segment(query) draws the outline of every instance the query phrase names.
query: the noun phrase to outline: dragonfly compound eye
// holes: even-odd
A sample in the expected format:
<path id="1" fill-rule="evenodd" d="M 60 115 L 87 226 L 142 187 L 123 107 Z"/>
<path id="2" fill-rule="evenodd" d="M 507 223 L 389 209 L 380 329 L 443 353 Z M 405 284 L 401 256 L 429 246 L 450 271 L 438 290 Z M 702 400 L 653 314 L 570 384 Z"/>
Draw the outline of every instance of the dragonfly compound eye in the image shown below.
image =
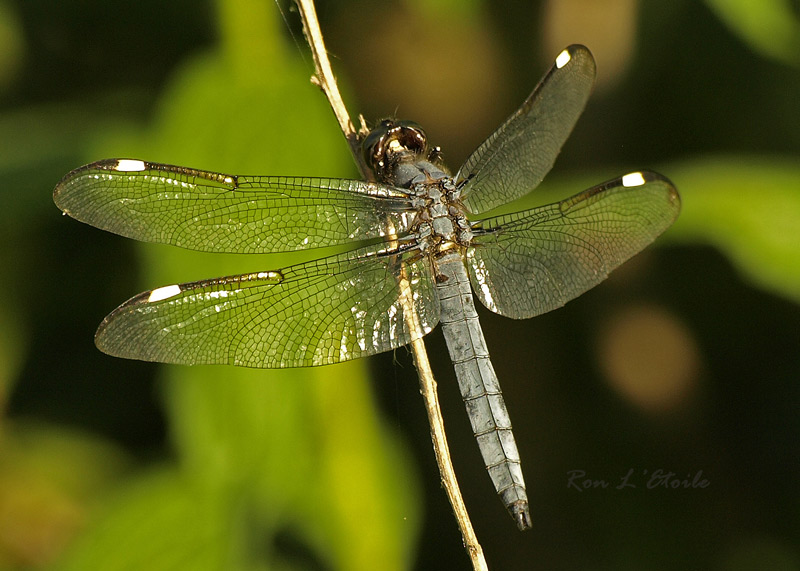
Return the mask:
<path id="1" fill-rule="evenodd" d="M 396 139 L 401 147 L 416 154 L 421 154 L 425 152 L 427 148 L 427 137 L 424 131 L 420 125 L 411 121 L 400 121 L 396 130 Z"/>
<path id="2" fill-rule="evenodd" d="M 372 130 L 363 141 L 362 146 L 364 156 L 369 165 L 378 173 L 382 171 L 395 161 L 398 155 L 409 153 L 413 155 L 419 155 L 425 153 L 427 149 L 427 137 L 419 124 L 411 121 L 396 121 L 388 119 L 381 122 L 379 126 Z"/>

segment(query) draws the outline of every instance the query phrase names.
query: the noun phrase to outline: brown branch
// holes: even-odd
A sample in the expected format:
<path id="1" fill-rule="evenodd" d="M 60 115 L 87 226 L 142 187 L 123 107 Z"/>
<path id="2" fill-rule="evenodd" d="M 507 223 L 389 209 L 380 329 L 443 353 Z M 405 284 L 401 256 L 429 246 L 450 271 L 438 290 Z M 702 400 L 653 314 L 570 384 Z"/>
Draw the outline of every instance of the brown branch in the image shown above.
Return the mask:
<path id="1" fill-rule="evenodd" d="M 408 278 L 404 274 L 399 281 L 400 296 L 407 328 L 416 339 L 410 344 L 420 380 L 421 392 L 425 405 L 431 430 L 431 436 L 442 483 L 462 534 L 462 538 L 474 569 L 483 571 L 488 569 L 484 556 L 468 515 L 453 468 L 437 394 L 437 385 L 432 372 L 423 340 Z M 359 138 L 342 99 L 328 59 L 313 0 L 296 0 L 303 23 L 305 35 L 311 49 L 315 65 L 316 73 L 313 82 L 319 86 L 327 97 L 363 178 L 372 178 L 371 173 L 360 151 Z M 390 240 L 396 240 L 396 236 L 390 228 Z"/>
<path id="2" fill-rule="evenodd" d="M 328 100 L 331 107 L 349 146 L 360 173 L 364 179 L 373 177 L 360 151 L 360 145 L 358 133 L 354 127 L 342 98 L 327 55 L 313 0 L 296 0 L 303 24 L 305 36 L 311 50 L 315 66 L 316 74 L 311 80 L 320 87 Z"/>

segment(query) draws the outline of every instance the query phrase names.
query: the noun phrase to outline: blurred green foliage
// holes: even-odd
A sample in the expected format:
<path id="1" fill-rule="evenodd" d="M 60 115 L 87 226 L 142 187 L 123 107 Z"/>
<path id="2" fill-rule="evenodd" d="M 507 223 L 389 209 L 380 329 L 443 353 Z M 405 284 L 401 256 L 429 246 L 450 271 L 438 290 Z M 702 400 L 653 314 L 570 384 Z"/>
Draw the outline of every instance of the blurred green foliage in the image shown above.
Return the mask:
<path id="1" fill-rule="evenodd" d="M 672 175 L 681 180 L 692 181 L 705 191 L 696 195 L 685 210 L 673 238 L 684 241 L 705 242 L 723 251 L 747 278 L 759 286 L 800 303 L 800 242 L 797 238 L 800 227 L 800 162 L 790 159 L 771 158 L 719 157 L 684 163 L 674 170 Z M 737 200 L 729 200 L 733 188 L 737 190 Z"/>
<path id="2" fill-rule="evenodd" d="M 378 558 L 386 569 L 408 567 L 419 519 L 411 471 L 404 468 L 403 453 L 395 437 L 379 424 L 366 384 L 364 364 L 352 363 L 338 367 L 278 372 L 206 367 L 176 368 L 164 372 L 167 412 L 173 419 L 172 438 L 177 460 L 156 463 L 120 486 L 79 541 L 68 550 L 63 569 L 168 569 L 293 568 L 306 557 L 327 567 L 371 569 Z M 349 160 L 324 99 L 309 84 L 308 70 L 279 35 L 281 23 L 274 6 L 259 2 L 219 3 L 220 45 L 190 57 L 172 73 L 156 102 L 155 121 L 142 129 L 122 124 L 98 124 L 90 107 L 75 127 L 93 126 L 78 150 L 83 162 L 93 156 L 160 156 L 162 161 L 222 170 L 348 175 Z M 145 249 L 146 282 L 163 283 L 255 268 L 253 258 L 212 256 L 153 247 Z M 285 553 L 272 545 L 283 536 L 294 536 L 299 554 Z M 40 160 L 49 153 L 37 143 L 51 138 L 42 132 L 35 134 L 38 157 L 20 156 L 18 162 Z M 53 155 L 76 146 L 64 140 L 52 143 Z M 102 467 L 108 458 L 98 457 L 86 465 Z M 53 115 L 74 115 L 62 108 Z M 364 533 L 363 522 L 370 521 L 368 534 Z"/>
<path id="3" fill-rule="evenodd" d="M 0 273 L 5 279 L 0 314 L 0 569 L 343 569 L 464 568 L 467 564 L 430 460 L 429 443 L 412 381 L 400 377 L 390 355 L 378 397 L 370 389 L 365 361 L 309 370 L 258 371 L 221 367 L 163 367 L 113 360 L 94 351 L 90 334 L 104 314 L 133 293 L 159 285 L 286 265 L 299 256 L 213 256 L 154 245 L 135 245 L 60 217 L 49 194 L 57 179 L 73 167 L 102 157 L 127 156 L 227 172 L 346 177 L 356 173 L 323 96 L 309 82 L 311 69 L 294 16 L 284 5 L 293 38 L 275 5 L 258 1 L 88 3 L 0 2 Z M 639 4 L 637 42 L 623 74 L 596 95 L 552 175 L 530 200 L 548 203 L 633 168 L 653 167 L 672 178 L 683 195 L 683 214 L 659 244 L 670 248 L 642 256 L 650 282 L 632 267 L 627 291 L 617 283 L 527 325 L 490 320 L 485 327 L 499 365 L 509 399 L 534 503 L 536 530 L 520 537 L 492 494 L 455 395 L 442 383 L 446 419 L 464 449 L 462 482 L 490 563 L 500 568 L 800 569 L 797 424 L 800 311 L 800 82 L 797 16 L 786 2 L 711 1 Z M 464 124 L 431 123 L 430 133 L 453 167 L 501 120 L 532 86 L 553 54 L 535 47 L 546 9 L 538 4 L 425 2 L 375 4 L 343 1 L 322 3 L 323 31 L 331 30 L 331 52 L 343 83 L 380 89 L 397 64 L 404 72 L 396 110 L 453 111 L 425 103 L 443 83 Z M 702 360 L 696 398 L 670 416 L 647 416 L 601 385 L 591 354 L 591 334 L 601 317 L 629 300 L 659 300 L 691 332 Z M 565 469 L 592 468 L 608 476 L 649 463 L 704 469 L 714 483 L 706 495 L 577 496 L 562 489 Z M 499 82 L 495 108 L 468 110 L 479 100 L 477 88 L 465 87 L 470 77 Z M 395 108 L 371 109 L 381 97 L 361 87 L 353 90 L 372 121 Z M 416 38 L 414 23 L 424 21 L 437 33 Z M 443 360 L 441 344 L 432 339 L 434 360 Z"/>
<path id="4" fill-rule="evenodd" d="M 730 28 L 738 34 L 755 49 L 768 56 L 795 66 L 800 66 L 800 13 L 790 0 L 766 0 L 756 3 L 745 0 L 708 0 L 709 5 Z"/>

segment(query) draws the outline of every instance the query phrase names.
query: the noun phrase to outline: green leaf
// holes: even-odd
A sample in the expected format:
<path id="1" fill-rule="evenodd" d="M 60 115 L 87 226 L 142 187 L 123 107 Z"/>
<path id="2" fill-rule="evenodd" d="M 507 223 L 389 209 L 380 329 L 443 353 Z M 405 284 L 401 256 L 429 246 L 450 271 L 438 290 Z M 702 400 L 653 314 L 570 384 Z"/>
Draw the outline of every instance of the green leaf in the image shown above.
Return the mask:
<path id="1" fill-rule="evenodd" d="M 800 16 L 790 0 L 761 0 L 757 2 L 750 0 L 707 0 L 708 4 L 731 30 L 736 33 L 753 48 L 770 57 L 794 65 L 800 64 Z"/>
<path id="2" fill-rule="evenodd" d="M 183 569 L 199 570 L 247 569 L 243 564 L 244 554 L 234 548 L 236 527 L 232 524 L 230 508 L 222 495 L 203 489 L 194 478 L 168 468 L 161 468 L 139 476 L 113 496 L 93 525 L 71 548 L 59 569 L 68 570 L 104 569 L 118 571 L 148 569 L 153 571 Z"/>
<path id="3" fill-rule="evenodd" d="M 800 167 L 795 159 L 764 159 L 730 156 L 705 159 L 665 168 L 676 183 L 683 196 L 683 210 L 675 226 L 667 235 L 678 241 L 707 243 L 715 246 L 728 256 L 751 282 L 765 289 L 800 302 L 800 241 L 797 236 L 800 225 Z"/>

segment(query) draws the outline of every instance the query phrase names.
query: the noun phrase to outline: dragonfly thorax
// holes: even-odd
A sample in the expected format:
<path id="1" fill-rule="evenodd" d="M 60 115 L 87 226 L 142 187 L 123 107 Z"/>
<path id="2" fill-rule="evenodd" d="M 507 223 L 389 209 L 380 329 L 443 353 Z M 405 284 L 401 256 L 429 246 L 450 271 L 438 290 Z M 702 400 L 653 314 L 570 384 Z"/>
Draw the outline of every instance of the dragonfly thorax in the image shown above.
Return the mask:
<path id="1" fill-rule="evenodd" d="M 413 198 L 412 202 L 419 208 L 418 223 L 415 231 L 420 249 L 424 251 L 434 249 L 430 254 L 448 250 L 455 246 L 468 246 L 473 236 L 469 222 L 459 201 L 459 191 L 451 176 L 446 176 L 435 181 L 422 182 L 414 184 L 411 188 Z"/>
<path id="2" fill-rule="evenodd" d="M 409 191 L 410 204 L 417 210 L 417 222 L 412 230 L 420 250 L 433 254 L 460 246 L 468 246 L 473 237 L 470 226 L 460 201 L 460 189 L 441 163 L 441 150 L 437 147 L 429 147 L 425 133 L 418 124 L 408 121 L 385 120 L 364 139 L 363 146 L 365 157 L 380 181 Z"/>

